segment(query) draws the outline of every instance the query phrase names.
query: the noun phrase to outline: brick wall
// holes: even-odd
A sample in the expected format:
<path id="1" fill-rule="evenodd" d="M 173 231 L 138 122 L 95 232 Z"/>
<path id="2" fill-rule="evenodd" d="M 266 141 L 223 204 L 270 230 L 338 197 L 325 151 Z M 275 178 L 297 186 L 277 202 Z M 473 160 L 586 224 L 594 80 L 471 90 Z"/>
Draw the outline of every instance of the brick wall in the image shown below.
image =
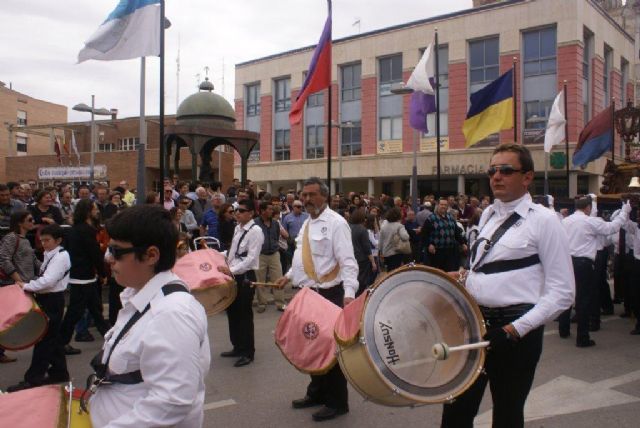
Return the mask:
<path id="1" fill-rule="evenodd" d="M 518 143 L 522 143 L 523 130 L 521 116 L 522 94 L 522 68 L 520 61 L 520 54 L 509 54 L 500 56 L 500 76 L 513 68 L 514 57 L 516 62 L 516 73 L 514 77 L 516 80 L 516 115 L 517 137 Z M 500 143 L 510 142 L 514 142 L 514 129 L 504 130 L 500 131 Z"/>
<path id="2" fill-rule="evenodd" d="M 270 162 L 272 159 L 272 145 L 273 123 L 273 98 L 271 95 L 261 96 L 261 114 L 260 118 L 261 122 L 260 143 L 260 162 Z"/>
<path id="3" fill-rule="evenodd" d="M 466 63 L 449 63 L 449 79 L 450 83 L 449 94 L 449 147 L 452 149 L 461 149 L 465 147 L 465 138 L 462 129 L 467 112 L 468 106 L 467 71 L 467 67 Z"/>
<path id="4" fill-rule="evenodd" d="M 558 47 L 557 56 L 558 91 L 562 90 L 564 85 L 564 81 L 567 80 L 568 133 L 570 142 L 576 142 L 580 131 L 583 127 L 583 112 L 582 93 L 583 89 L 582 70 L 583 49 L 581 45 L 576 44 Z"/>
<path id="5" fill-rule="evenodd" d="M 629 100 L 634 101 L 635 104 L 634 87 L 633 83 L 629 82 L 628 82 L 626 86 L 626 99 Z"/>
<path id="6" fill-rule="evenodd" d="M 298 160 L 303 159 L 304 155 L 304 125 L 305 121 L 303 116 L 299 124 L 291 126 L 290 135 L 290 160 Z M 299 90 L 292 90 L 291 94 L 292 106 L 298 95 Z"/>
<path id="7" fill-rule="evenodd" d="M 615 70 L 611 70 L 609 78 L 610 86 L 612 90 L 611 93 L 612 96 L 615 100 L 615 110 L 625 107 L 622 103 L 620 83 L 622 77 L 619 71 Z M 617 154 L 621 153 L 620 152 L 621 139 L 617 132 L 614 132 L 615 140 L 614 139 L 615 153 Z"/>
<path id="8" fill-rule="evenodd" d="M 361 79 L 361 120 L 362 154 L 365 155 L 377 154 L 377 78 L 373 76 Z"/>
<path id="9" fill-rule="evenodd" d="M 244 126 L 245 113 L 244 115 L 245 105 L 244 100 L 240 99 L 236 99 L 235 102 L 236 121 L 235 125 L 235 129 L 240 130 L 245 130 Z"/>
<path id="10" fill-rule="evenodd" d="M 598 57 L 594 57 L 592 60 L 592 109 L 591 118 L 595 117 L 599 113 L 604 109 L 604 61 Z"/>

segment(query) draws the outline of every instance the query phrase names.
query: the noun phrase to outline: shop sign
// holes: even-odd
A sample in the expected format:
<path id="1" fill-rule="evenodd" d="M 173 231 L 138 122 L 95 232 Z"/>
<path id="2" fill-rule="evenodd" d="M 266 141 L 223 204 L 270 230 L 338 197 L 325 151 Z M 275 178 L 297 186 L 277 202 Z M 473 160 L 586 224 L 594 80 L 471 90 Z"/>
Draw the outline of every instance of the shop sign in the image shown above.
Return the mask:
<path id="1" fill-rule="evenodd" d="M 377 154 L 385 154 L 402 153 L 403 149 L 402 140 L 391 140 L 387 141 L 378 141 L 377 146 Z"/>
<path id="2" fill-rule="evenodd" d="M 62 166 L 60 167 L 42 167 L 38 169 L 38 179 L 43 181 L 48 180 L 59 180 L 82 179 L 90 179 L 90 166 Z M 107 169 L 106 165 L 94 165 L 94 179 L 103 179 L 107 177 Z"/>
<path id="3" fill-rule="evenodd" d="M 472 164 L 462 164 L 458 165 L 441 165 L 441 175 L 454 175 L 477 174 L 486 174 L 486 170 L 484 165 Z M 432 175 L 437 175 L 437 166 L 432 166 Z"/>
<path id="4" fill-rule="evenodd" d="M 420 142 L 420 152 L 436 152 L 436 137 L 430 137 L 428 138 L 422 138 Z M 440 151 L 449 150 L 449 141 L 448 137 L 440 137 Z"/>

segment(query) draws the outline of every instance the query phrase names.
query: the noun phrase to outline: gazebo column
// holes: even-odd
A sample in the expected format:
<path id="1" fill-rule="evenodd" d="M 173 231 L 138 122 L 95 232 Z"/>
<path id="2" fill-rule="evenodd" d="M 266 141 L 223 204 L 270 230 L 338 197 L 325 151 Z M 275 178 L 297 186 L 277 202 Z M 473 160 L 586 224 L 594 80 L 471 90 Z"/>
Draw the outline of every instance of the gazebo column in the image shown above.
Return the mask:
<path id="1" fill-rule="evenodd" d="M 197 153 L 196 153 L 194 148 L 192 147 L 190 148 L 191 158 L 191 178 L 193 183 L 196 183 L 198 178 L 197 173 Z"/>
<path id="2" fill-rule="evenodd" d="M 174 158 L 174 169 L 173 174 L 179 176 L 180 170 L 179 164 L 180 158 L 180 147 L 178 142 L 176 142 L 176 148 Z"/>

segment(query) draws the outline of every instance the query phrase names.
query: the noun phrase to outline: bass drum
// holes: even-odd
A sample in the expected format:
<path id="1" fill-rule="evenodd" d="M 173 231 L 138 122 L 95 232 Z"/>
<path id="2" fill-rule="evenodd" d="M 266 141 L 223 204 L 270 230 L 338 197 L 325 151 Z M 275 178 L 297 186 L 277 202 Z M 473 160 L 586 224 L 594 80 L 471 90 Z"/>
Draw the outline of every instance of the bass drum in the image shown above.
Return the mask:
<path id="1" fill-rule="evenodd" d="M 0 348 L 13 351 L 25 349 L 32 346 L 44 337 L 48 328 L 48 318 L 37 304 L 32 296 L 24 292 L 20 286 L 16 284 L 12 284 L 4 287 L 0 287 Z"/>
<path id="2" fill-rule="evenodd" d="M 346 308 L 337 321 L 334 333 L 339 348 L 338 361 L 347 379 L 365 398 L 379 404 L 391 406 L 405 406 L 442 403 L 453 399 L 470 387 L 482 370 L 485 356 L 484 348 L 452 353 L 447 360 L 436 360 L 432 353 L 433 344 L 444 342 L 453 346 L 479 342 L 485 333 L 484 322 L 480 310 L 468 293 L 443 271 L 423 266 L 406 266 L 395 270 L 385 277 L 379 279 L 374 286 Z"/>

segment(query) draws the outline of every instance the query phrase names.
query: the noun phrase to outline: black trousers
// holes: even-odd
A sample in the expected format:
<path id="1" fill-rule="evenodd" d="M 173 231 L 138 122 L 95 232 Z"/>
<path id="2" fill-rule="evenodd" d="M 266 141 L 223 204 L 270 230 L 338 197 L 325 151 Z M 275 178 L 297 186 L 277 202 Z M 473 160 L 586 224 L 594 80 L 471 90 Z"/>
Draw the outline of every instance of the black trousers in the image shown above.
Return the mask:
<path id="1" fill-rule="evenodd" d="M 359 287 L 356 293 L 356 298 L 363 292 L 372 284 L 375 277 L 370 260 L 368 258 L 357 262 L 359 267 L 358 278 Z"/>
<path id="2" fill-rule="evenodd" d="M 122 304 L 119 296 L 122 291 L 124 291 L 124 287 L 120 286 L 113 277 L 110 277 L 108 281 L 109 291 L 109 324 L 114 325 L 117 319 L 118 312 L 122 308 Z"/>
<path id="3" fill-rule="evenodd" d="M 594 261 L 584 257 L 572 257 L 576 287 L 576 293 L 575 304 L 577 327 L 577 335 L 576 339 L 577 343 L 585 342 L 590 339 L 589 332 L 589 317 L 592 311 L 594 295 L 597 288 Z M 570 330 L 571 307 L 560 315 L 559 320 L 559 333 L 562 335 L 568 334 Z"/>
<path id="4" fill-rule="evenodd" d="M 348 398 L 347 381 L 342 372 L 340 367 L 337 363 L 330 371 L 323 375 L 311 375 L 311 381 L 307 388 L 307 396 L 331 408 L 341 410 L 348 410 Z M 342 283 L 341 283 L 329 289 L 318 289 L 318 293 L 325 298 L 340 307 L 343 307 L 344 291 Z"/>
<path id="5" fill-rule="evenodd" d="M 436 268 L 440 269 L 446 272 L 457 271 L 459 268 L 459 261 L 460 259 L 457 246 L 450 248 L 436 248 L 435 254 L 428 253 L 429 259 L 429 265 Z"/>
<path id="6" fill-rule="evenodd" d="M 88 284 L 70 284 L 70 299 L 68 308 L 63 320 L 60 335 L 60 340 L 63 345 L 67 345 L 71 340 L 76 323 L 81 319 L 84 313 L 85 309 L 88 309 L 100 334 L 104 336 L 110 327 L 103 317 L 101 300 L 99 294 L 99 289 L 96 282 Z"/>
<path id="7" fill-rule="evenodd" d="M 597 286 L 595 287 L 591 310 L 590 323 L 599 326 L 600 322 L 600 313 L 601 309 L 606 312 L 613 312 L 613 304 L 610 291 L 609 284 L 607 280 L 608 261 L 609 253 L 607 248 L 606 248 L 597 252 L 595 266 L 595 274 Z"/>
<path id="8" fill-rule="evenodd" d="M 640 277 L 637 275 L 640 275 L 640 260 L 634 258 L 633 263 L 633 276 L 626 279 L 626 284 L 630 291 L 630 307 L 636 319 L 636 325 L 635 329 L 640 329 Z"/>
<path id="9" fill-rule="evenodd" d="M 230 340 L 233 346 L 233 350 L 241 356 L 245 356 L 253 359 L 255 352 L 254 337 L 253 310 L 252 305 L 255 292 L 255 288 L 251 288 L 249 284 L 245 284 L 245 279 L 251 281 L 256 281 L 255 271 L 247 271 L 246 273 L 235 276 L 238 289 L 236 298 L 230 306 L 226 309 L 228 318 Z"/>
<path id="10" fill-rule="evenodd" d="M 619 304 L 624 298 L 623 276 L 624 274 L 624 261 L 625 255 L 616 254 L 614 257 L 614 298 Z"/>
<path id="11" fill-rule="evenodd" d="M 624 300 L 624 312 L 631 313 L 632 309 L 632 305 L 631 303 L 633 299 L 632 296 L 633 295 L 634 279 L 633 275 L 634 273 L 634 268 L 636 261 L 635 257 L 633 256 L 633 252 L 630 252 L 625 255 L 623 274 Z"/>
<path id="12" fill-rule="evenodd" d="M 444 405 L 441 423 L 441 427 L 448 428 L 472 428 L 474 419 L 477 414 L 487 383 L 489 383 L 493 404 L 493 428 L 518 428 L 524 426 L 524 406 L 534 378 L 535 372 L 542 350 L 544 325 L 528 333 L 519 340 L 498 351 L 488 350 L 485 362 L 485 370 L 477 379 L 472 386 L 452 402 Z M 507 325 L 517 318 L 488 318 L 487 321 L 492 328 Z"/>
<path id="13" fill-rule="evenodd" d="M 40 307 L 49 319 L 47 332 L 40 342 L 35 344 L 32 356 L 31 364 L 24 376 L 24 380 L 34 385 L 39 385 L 43 383 L 48 372 L 49 381 L 58 382 L 64 382 L 69 380 L 69 376 L 63 344 L 60 342 L 59 337 L 65 306 L 64 291 L 44 294 L 36 294 L 35 299 Z"/>
<path id="14" fill-rule="evenodd" d="M 384 257 L 384 262 L 387 272 L 389 272 L 401 266 L 404 258 L 404 254 L 395 254 L 393 255 Z"/>

